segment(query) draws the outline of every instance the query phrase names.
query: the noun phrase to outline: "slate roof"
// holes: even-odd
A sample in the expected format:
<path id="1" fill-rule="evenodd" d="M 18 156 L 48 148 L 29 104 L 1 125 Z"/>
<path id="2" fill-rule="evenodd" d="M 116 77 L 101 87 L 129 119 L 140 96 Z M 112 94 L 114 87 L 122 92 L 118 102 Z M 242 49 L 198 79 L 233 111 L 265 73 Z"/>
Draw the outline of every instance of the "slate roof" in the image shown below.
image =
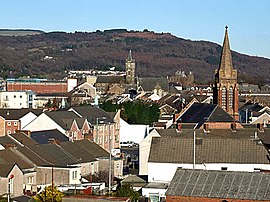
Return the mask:
<path id="1" fill-rule="evenodd" d="M 100 108 L 91 106 L 86 106 L 88 107 L 73 107 L 68 110 L 70 111 L 74 110 L 80 117 L 87 118 L 88 122 L 90 122 L 92 124 L 96 124 L 97 118 L 100 118 L 99 121 L 99 123 L 104 116 L 107 119 L 102 119 L 102 120 L 104 123 L 113 122 L 113 118 L 107 112 Z"/>
<path id="2" fill-rule="evenodd" d="M 52 130 L 48 130 L 40 131 L 31 132 L 31 133 L 30 137 L 38 143 L 41 144 L 48 144 L 50 139 L 52 139 L 56 140 L 60 142 L 69 141 L 69 138 L 64 135 L 56 129 Z"/>
<path id="3" fill-rule="evenodd" d="M 22 169 L 31 168 L 35 165 L 34 164 L 26 159 L 16 154 L 17 152 L 18 151 L 14 148 L 7 148 L 9 149 L 1 150 L 0 153 L 0 164 L 9 164 L 13 165 L 15 163 L 21 167 Z"/>
<path id="4" fill-rule="evenodd" d="M 97 78 L 96 83 L 120 83 L 124 82 L 125 78 L 124 76 L 120 76 L 104 75 L 98 75 Z"/>
<path id="5" fill-rule="evenodd" d="M 41 109 L 34 109 L 24 108 L 22 109 L 0 109 L 0 116 L 7 120 L 18 120 L 22 117 L 26 115 L 27 113 L 31 112 L 38 116 L 39 115 L 43 112 L 42 111 Z"/>
<path id="6" fill-rule="evenodd" d="M 198 123 L 197 129 L 198 128 L 205 122 L 233 122 L 236 120 L 232 117 L 225 111 L 222 108 L 215 104 L 199 103 L 193 103 L 187 110 L 185 113 L 178 117 L 178 118 L 177 122 L 186 123 Z"/>
<path id="7" fill-rule="evenodd" d="M 8 177 L 9 172 L 10 173 L 14 166 L 14 164 L 1 164 L 0 162 L 0 177 Z"/>
<path id="8" fill-rule="evenodd" d="M 230 199 L 261 200 L 270 200 L 270 173 L 254 172 L 241 172 L 221 171 L 199 170 L 194 170 L 182 169 L 178 168 L 170 184 L 166 193 L 166 196 L 186 196 L 193 197 L 216 198 Z"/>
<path id="9" fill-rule="evenodd" d="M 257 112 L 261 110 L 262 108 L 263 110 L 263 106 L 262 106 L 258 103 L 253 103 L 250 101 L 247 102 L 242 106 L 239 108 L 239 111 L 244 111 L 246 110 L 251 111 L 255 111 Z"/>
<path id="10" fill-rule="evenodd" d="M 81 118 L 76 113 L 69 111 L 49 111 L 44 113 L 53 120 L 60 126 L 64 129 L 69 130 L 71 125 L 71 124 L 75 118 Z"/>
<path id="11" fill-rule="evenodd" d="M 196 137 L 201 143 L 200 145 L 196 145 L 196 163 L 200 164 L 205 163 L 223 163 L 256 164 L 269 164 L 268 153 L 264 146 L 253 139 L 252 138 L 252 133 L 240 132 L 239 134 L 231 132 L 229 135 L 229 130 L 213 130 L 208 134 L 204 134 L 202 130 L 196 131 Z M 193 130 L 184 130 L 180 133 L 174 132 L 168 132 L 171 130 L 163 130 L 163 134 L 159 137 L 153 137 L 148 162 L 171 163 L 182 163 L 193 164 Z M 156 131 L 160 133 L 160 129 Z"/>
<path id="12" fill-rule="evenodd" d="M 162 88 L 160 89 L 162 89 L 167 92 L 169 91 L 169 88 L 168 79 L 164 77 L 163 79 L 163 77 L 159 78 L 151 77 L 148 77 L 144 78 L 140 78 L 138 79 L 139 83 L 140 84 L 138 85 L 142 87 L 144 91 L 148 92 L 153 90 L 157 84 L 158 85 Z"/>

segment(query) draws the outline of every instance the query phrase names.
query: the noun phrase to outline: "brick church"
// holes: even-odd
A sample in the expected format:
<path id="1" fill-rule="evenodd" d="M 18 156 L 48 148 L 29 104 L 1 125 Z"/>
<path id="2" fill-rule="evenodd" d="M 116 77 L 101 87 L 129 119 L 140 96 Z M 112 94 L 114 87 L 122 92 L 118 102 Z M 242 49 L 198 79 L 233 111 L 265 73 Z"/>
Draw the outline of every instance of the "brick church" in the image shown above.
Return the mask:
<path id="1" fill-rule="evenodd" d="M 228 32 L 228 28 L 226 25 L 225 30 L 225 34 L 222 51 L 219 68 L 218 70 L 215 70 L 215 79 L 213 89 L 213 102 L 214 104 L 218 104 L 220 107 L 226 111 L 233 117 L 237 120 L 239 120 L 238 107 L 238 92 L 239 90 L 237 82 L 237 70 L 233 68 L 232 59 L 229 41 Z"/>

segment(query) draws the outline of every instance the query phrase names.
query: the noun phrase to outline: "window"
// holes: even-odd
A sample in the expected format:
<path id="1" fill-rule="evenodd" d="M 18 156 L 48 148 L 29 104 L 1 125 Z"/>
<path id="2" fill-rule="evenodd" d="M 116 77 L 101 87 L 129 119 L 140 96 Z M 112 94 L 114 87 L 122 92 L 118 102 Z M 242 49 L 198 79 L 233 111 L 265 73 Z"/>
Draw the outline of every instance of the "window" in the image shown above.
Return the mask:
<path id="1" fill-rule="evenodd" d="M 20 95 L 20 98 L 22 98 L 22 95 Z"/>
<path id="2" fill-rule="evenodd" d="M 9 129 L 7 132 L 8 135 L 12 133 L 11 132 Z"/>
<path id="3" fill-rule="evenodd" d="M 17 126 L 17 122 L 14 122 L 14 126 Z"/>
<path id="4" fill-rule="evenodd" d="M 73 181 L 75 179 L 77 179 L 77 171 L 73 171 L 72 173 L 72 177 Z"/>
<path id="5" fill-rule="evenodd" d="M 16 98 L 16 95 L 14 95 L 14 98 Z"/>
<path id="6" fill-rule="evenodd" d="M 10 126 L 11 126 L 11 122 L 7 122 L 7 125 Z"/>
<path id="7" fill-rule="evenodd" d="M 33 184 L 34 178 L 33 176 L 29 176 L 31 177 L 27 177 L 27 180 L 28 184 Z"/>
<path id="8" fill-rule="evenodd" d="M 221 106 L 225 111 L 226 109 L 226 89 L 224 86 L 222 89 L 222 95 Z"/>
<path id="9" fill-rule="evenodd" d="M 233 89 L 231 86 L 229 89 L 229 108 L 232 109 L 233 107 Z"/>
<path id="10" fill-rule="evenodd" d="M 225 167 L 221 167 L 221 170 L 227 170 L 229 168 Z"/>

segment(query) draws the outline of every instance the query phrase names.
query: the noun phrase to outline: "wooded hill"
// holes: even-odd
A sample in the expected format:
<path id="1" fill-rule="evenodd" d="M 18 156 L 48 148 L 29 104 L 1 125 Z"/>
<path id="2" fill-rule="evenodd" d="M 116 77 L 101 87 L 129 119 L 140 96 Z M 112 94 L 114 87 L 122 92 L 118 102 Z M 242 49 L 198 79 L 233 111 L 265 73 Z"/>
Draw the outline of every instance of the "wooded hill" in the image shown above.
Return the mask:
<path id="1" fill-rule="evenodd" d="M 73 33 L 57 32 L 44 33 L 40 32 L 34 35 L 18 36 L 0 36 L 0 63 L 1 75 L 5 78 L 11 73 L 16 77 L 23 75 L 52 78 L 62 78 L 66 70 L 108 69 L 108 67 L 115 66 L 117 70 L 124 70 L 125 60 L 128 54 L 131 49 L 137 65 L 136 74 L 141 77 L 152 76 L 168 76 L 173 75 L 179 68 L 187 72 L 191 71 L 194 73 L 196 83 L 208 83 L 213 81 L 214 70 L 218 68 L 222 46 L 211 42 L 187 40 L 174 36 L 169 33 L 155 33 L 147 30 L 141 31 L 128 31 L 124 29 L 109 30 L 92 32 L 77 32 Z M 239 81 L 262 84 L 270 81 L 270 59 L 245 55 L 232 51 L 234 68 L 238 69 Z M 220 36 L 221 43 L 224 36 Z"/>

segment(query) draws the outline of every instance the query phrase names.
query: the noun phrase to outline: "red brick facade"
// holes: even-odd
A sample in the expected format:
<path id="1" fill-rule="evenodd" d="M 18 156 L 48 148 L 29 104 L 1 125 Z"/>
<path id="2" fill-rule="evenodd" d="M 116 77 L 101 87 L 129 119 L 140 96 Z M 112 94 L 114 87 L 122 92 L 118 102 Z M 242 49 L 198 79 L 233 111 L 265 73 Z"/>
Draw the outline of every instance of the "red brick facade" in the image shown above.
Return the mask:
<path id="1" fill-rule="evenodd" d="M 67 82 L 42 82 L 38 83 L 32 82 L 34 83 L 28 82 L 7 82 L 7 91 L 24 91 L 29 90 L 33 91 L 37 93 L 47 93 L 62 92 L 66 92 L 68 91 L 68 87 Z"/>

